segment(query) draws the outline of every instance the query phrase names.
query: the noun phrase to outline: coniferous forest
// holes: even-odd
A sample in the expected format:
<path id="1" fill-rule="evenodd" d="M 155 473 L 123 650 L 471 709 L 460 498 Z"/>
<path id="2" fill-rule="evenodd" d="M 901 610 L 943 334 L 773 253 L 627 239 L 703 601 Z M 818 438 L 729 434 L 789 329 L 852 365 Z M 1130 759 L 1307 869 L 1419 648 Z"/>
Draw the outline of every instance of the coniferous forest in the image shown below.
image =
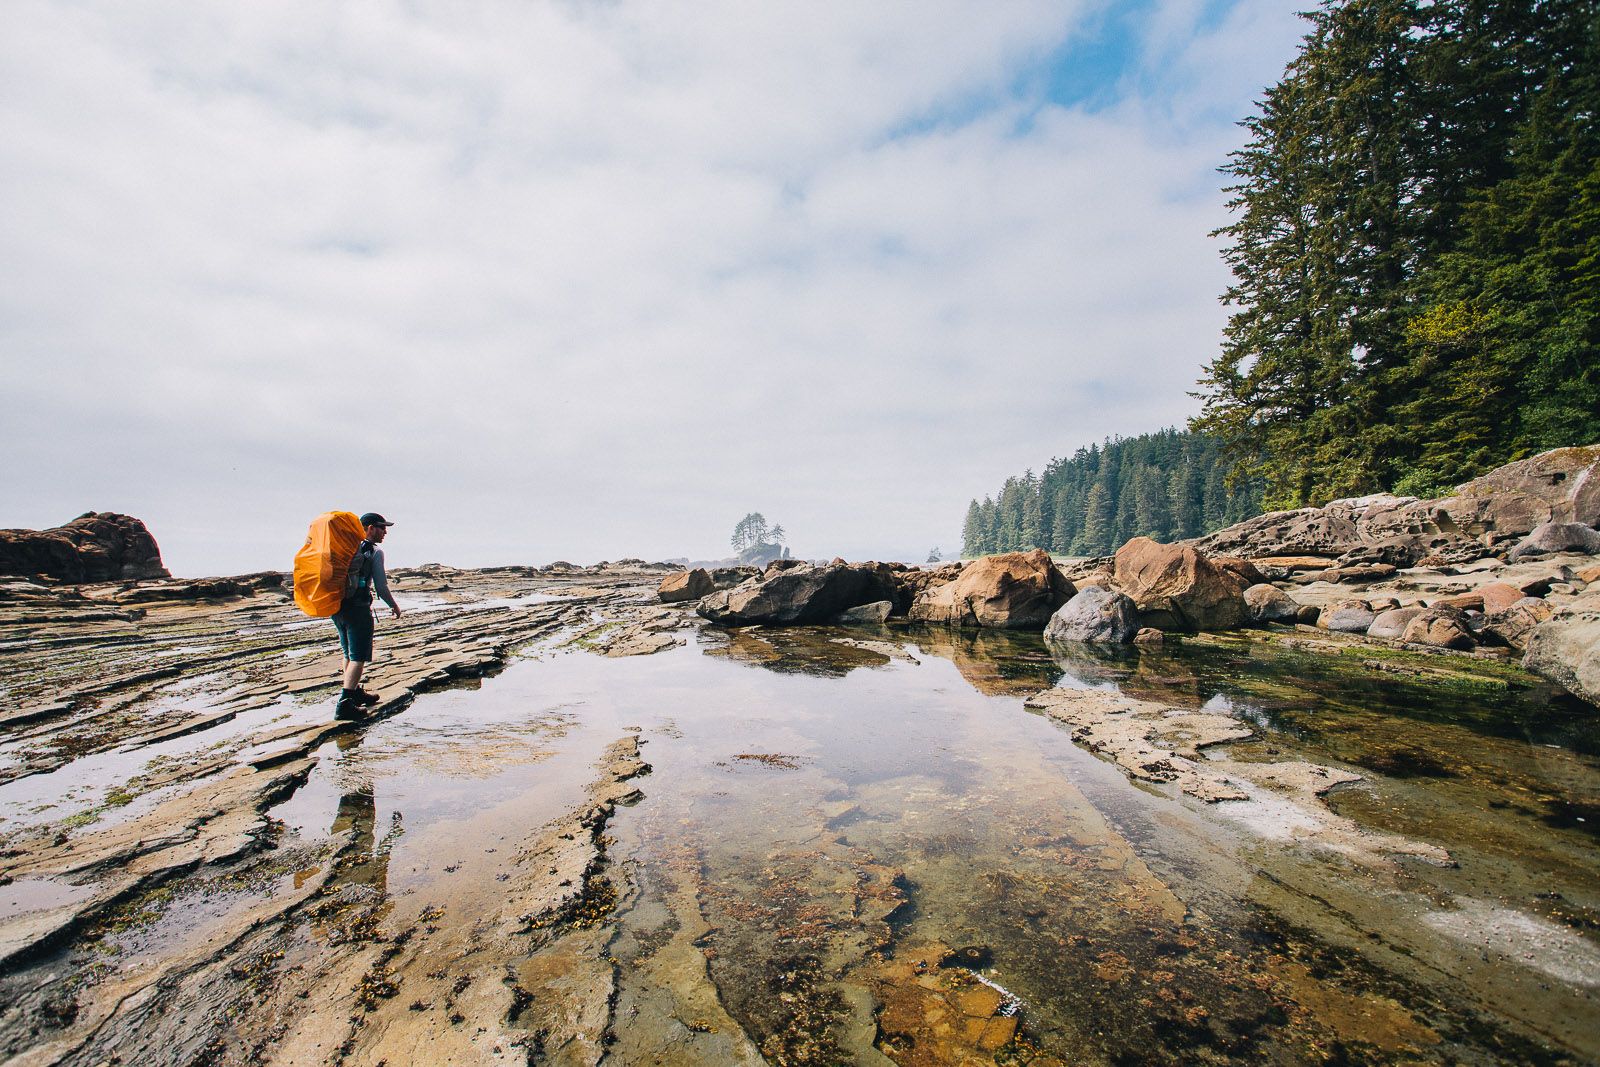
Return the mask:
<path id="1" fill-rule="evenodd" d="M 1221 353 L 1199 381 L 1205 410 L 1190 427 L 1220 435 L 1232 461 L 1268 480 L 1267 504 L 1289 508 L 1383 490 L 1430 497 L 1501 464 L 1541 450 L 1600 441 L 1600 5 L 1587 0 L 1348 0 L 1309 12 L 1310 31 L 1294 61 L 1244 124 L 1250 138 L 1227 167 L 1235 222 L 1221 230 L 1235 281 L 1223 299 L 1234 307 Z"/>
<path id="2" fill-rule="evenodd" d="M 1130 537 L 1144 535 L 1163 541 L 1197 536 L 1259 513 L 1261 485 L 1247 478 L 1231 490 L 1225 483 L 1217 438 L 1169 429 L 1160 432 L 1081 448 L 1069 459 L 1052 459 L 1040 477 L 1029 470 L 1020 477 L 1008 477 L 996 496 L 970 503 L 963 529 L 963 556 L 1042 548 L 1059 555 L 1090 556 L 1109 554 Z"/>
<path id="3" fill-rule="evenodd" d="M 1188 538 L 1269 508 L 1293 508 L 1382 491 L 1432 497 L 1504 463 L 1550 448 L 1600 442 L 1600 0 L 1329 0 L 1305 15 L 1310 27 L 1298 54 L 1243 124 L 1249 139 L 1224 168 L 1234 221 L 1219 231 L 1235 281 L 1221 298 L 1233 308 L 1218 357 L 1205 366 L 1196 391 L 1204 406 L 1189 428 L 1107 443 L 1006 481 L 998 497 L 970 505 L 963 532 L 966 555 L 1036 546 L 1071 555 L 1110 553 L 1129 536 Z"/>

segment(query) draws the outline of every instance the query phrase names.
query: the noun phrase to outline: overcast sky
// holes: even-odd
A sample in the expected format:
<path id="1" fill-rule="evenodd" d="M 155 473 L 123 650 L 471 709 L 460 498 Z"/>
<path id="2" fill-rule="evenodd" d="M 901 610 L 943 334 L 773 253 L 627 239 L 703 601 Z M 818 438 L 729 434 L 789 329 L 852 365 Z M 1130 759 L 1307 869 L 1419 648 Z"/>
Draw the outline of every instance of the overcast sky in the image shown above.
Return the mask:
<path id="1" fill-rule="evenodd" d="M 1237 125 L 1296 50 L 1305 0 L 984 0 L 371 0 L 228 0 L 7 0 L 0 57 L 0 350 L 6 385 L 0 527 L 49 528 L 88 510 L 126 512 L 147 522 L 174 574 L 193 576 L 289 567 L 311 517 L 329 509 L 380 510 L 397 524 L 386 547 L 391 566 L 724 556 L 734 523 L 752 509 L 786 527 L 798 556 L 920 559 L 934 546 L 956 552 L 966 505 L 1010 476 L 1103 438 L 1180 425 L 1197 407 L 1187 393 L 1219 344 L 1227 274 L 1210 231 L 1227 221 L 1218 167 L 1243 138 Z"/>

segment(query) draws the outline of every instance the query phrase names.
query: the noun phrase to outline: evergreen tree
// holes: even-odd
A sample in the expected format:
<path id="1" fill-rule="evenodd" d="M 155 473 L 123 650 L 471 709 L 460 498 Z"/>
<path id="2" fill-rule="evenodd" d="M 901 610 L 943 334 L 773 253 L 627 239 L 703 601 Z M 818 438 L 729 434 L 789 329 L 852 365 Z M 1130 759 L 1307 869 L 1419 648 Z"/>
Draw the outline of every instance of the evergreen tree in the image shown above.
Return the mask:
<path id="1" fill-rule="evenodd" d="M 981 509 L 977 501 L 973 500 L 969 506 L 963 527 L 962 556 L 971 558 L 985 554 L 985 541 Z"/>
<path id="2" fill-rule="evenodd" d="M 1083 554 L 1094 556 L 1108 554 L 1114 549 L 1115 517 L 1114 505 L 1106 482 L 1097 480 L 1088 492 L 1083 541 Z"/>
<path id="3" fill-rule="evenodd" d="M 963 554 L 969 556 L 1042 547 L 1059 555 L 1100 555 L 1115 551 L 1127 538 L 1143 534 L 1160 540 L 1193 537 L 1254 514 L 1261 500 L 1261 483 L 1245 478 L 1229 491 L 1223 476 L 1217 438 L 1169 429 L 1135 438 L 1113 440 L 1078 450 L 1072 457 L 1052 459 L 1039 477 L 1030 470 L 1006 479 L 997 497 L 970 501 L 963 527 Z"/>
<path id="4" fill-rule="evenodd" d="M 1222 231 L 1235 281 L 1223 298 L 1233 307 L 1223 349 L 1199 381 L 1204 410 L 1192 427 L 1221 437 L 1237 474 L 1265 474 L 1273 506 L 1296 506 L 1386 488 L 1437 489 L 1534 450 L 1600 438 L 1600 265 L 1600 130 L 1600 17 L 1595 0 L 1329 0 L 1307 16 L 1312 28 L 1299 54 L 1244 125 L 1251 136 L 1227 168 L 1236 220 Z"/>

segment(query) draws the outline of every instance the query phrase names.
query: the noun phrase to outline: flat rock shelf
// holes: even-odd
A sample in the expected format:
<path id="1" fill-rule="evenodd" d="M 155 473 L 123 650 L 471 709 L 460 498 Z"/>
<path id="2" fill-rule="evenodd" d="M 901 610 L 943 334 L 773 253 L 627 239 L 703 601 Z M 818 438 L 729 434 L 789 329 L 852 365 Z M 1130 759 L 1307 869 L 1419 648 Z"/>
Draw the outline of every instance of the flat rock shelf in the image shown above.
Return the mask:
<path id="1" fill-rule="evenodd" d="M 138 584 L 0 595 L 0 1054 L 11 1064 L 1040 1064 L 1580 1064 L 1600 1059 L 1600 738 L 1592 708 L 1511 667 L 1314 641 L 1290 627 L 1112 648 L 1049 646 L 1038 635 L 910 623 L 723 629 L 655 596 L 660 572 L 621 566 L 559 575 L 523 569 L 397 572 L 404 619 L 380 622 L 370 682 L 381 699 L 364 721 L 336 720 L 338 658 L 331 623 L 303 618 L 272 582 L 233 582 L 208 599 L 140 599 Z"/>

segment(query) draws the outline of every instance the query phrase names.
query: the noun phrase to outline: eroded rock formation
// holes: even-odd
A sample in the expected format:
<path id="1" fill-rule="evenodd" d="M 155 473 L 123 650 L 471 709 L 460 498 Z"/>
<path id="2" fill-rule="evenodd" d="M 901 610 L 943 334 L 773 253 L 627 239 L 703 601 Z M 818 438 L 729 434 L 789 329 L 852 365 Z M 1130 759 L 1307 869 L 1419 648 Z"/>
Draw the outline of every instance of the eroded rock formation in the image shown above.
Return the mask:
<path id="1" fill-rule="evenodd" d="M 87 512 L 62 526 L 40 531 L 17 529 L 0 530 L 0 574 L 45 578 L 73 583 L 160 578 L 169 577 L 155 540 L 140 520 L 123 514 Z"/>

